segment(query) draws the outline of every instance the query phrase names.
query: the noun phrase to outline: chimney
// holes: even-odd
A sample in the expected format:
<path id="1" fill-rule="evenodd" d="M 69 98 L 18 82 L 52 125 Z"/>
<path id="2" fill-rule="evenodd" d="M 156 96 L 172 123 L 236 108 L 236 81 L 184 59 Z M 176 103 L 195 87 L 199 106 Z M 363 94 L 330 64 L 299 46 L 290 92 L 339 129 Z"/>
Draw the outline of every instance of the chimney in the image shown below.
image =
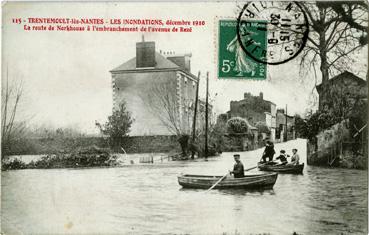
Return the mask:
<path id="1" fill-rule="evenodd" d="M 251 97 L 251 93 L 247 92 L 245 92 L 244 95 L 244 99 L 250 98 Z"/>
<path id="2" fill-rule="evenodd" d="M 263 92 L 261 92 L 260 91 L 259 96 L 263 101 Z"/>
<path id="3" fill-rule="evenodd" d="M 156 63 L 155 58 L 155 42 L 146 42 L 145 43 L 144 38 L 142 35 L 142 42 L 137 42 L 136 45 L 136 68 L 155 67 Z"/>
<path id="4" fill-rule="evenodd" d="M 277 113 L 282 113 L 283 115 L 285 111 L 284 110 L 284 109 L 277 109 Z"/>
<path id="5" fill-rule="evenodd" d="M 186 71 L 190 72 L 191 68 L 191 58 L 192 54 L 191 53 L 187 53 L 183 55 L 175 55 L 175 53 L 174 52 L 169 54 L 171 55 L 166 58 L 179 66 Z"/>
<path id="6" fill-rule="evenodd" d="M 184 55 L 185 59 L 185 69 L 190 72 L 191 70 L 191 61 L 192 53 L 187 54 L 189 53 L 186 54 Z"/>

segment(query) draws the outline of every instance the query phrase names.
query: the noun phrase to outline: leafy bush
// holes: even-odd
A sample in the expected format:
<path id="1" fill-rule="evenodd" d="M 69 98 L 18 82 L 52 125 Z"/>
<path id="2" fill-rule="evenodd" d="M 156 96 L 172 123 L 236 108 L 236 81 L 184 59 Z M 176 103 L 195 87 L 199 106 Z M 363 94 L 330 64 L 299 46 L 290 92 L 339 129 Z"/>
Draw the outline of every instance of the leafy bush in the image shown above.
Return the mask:
<path id="1" fill-rule="evenodd" d="M 229 133 L 236 133 L 238 134 L 243 133 L 247 133 L 248 131 L 248 124 L 246 120 L 240 117 L 233 117 L 227 121 L 227 129 Z"/>
<path id="2" fill-rule="evenodd" d="M 339 118 L 335 117 L 332 113 L 324 111 L 318 111 L 314 113 L 310 113 L 305 120 L 304 120 L 300 118 L 296 118 L 296 129 L 299 134 L 302 137 L 306 138 L 312 141 L 316 140 L 316 135 L 321 131 L 326 129 L 341 121 Z"/>
<path id="3" fill-rule="evenodd" d="M 257 122 L 259 123 L 255 123 L 257 124 L 255 125 L 258 130 L 259 133 L 266 133 L 268 136 L 271 132 L 270 129 L 268 127 L 265 123 L 261 122 Z"/>
<path id="4" fill-rule="evenodd" d="M 344 120 L 350 119 L 350 129 L 353 134 L 357 132 L 357 128 L 361 128 L 363 126 L 367 123 L 367 101 L 358 101 L 352 105 L 344 108 L 350 110 L 343 114 L 342 113 L 342 108 L 337 108 L 329 110 L 319 110 L 314 113 L 309 113 L 305 119 L 300 118 L 302 117 L 297 116 L 295 121 L 296 125 L 296 130 L 299 136 L 306 138 L 310 140 L 314 140 L 319 132 L 328 128 Z"/>
<path id="5" fill-rule="evenodd" d="M 3 170 L 24 169 L 28 168 L 31 169 L 38 169 L 61 168 L 69 168 L 90 167 L 113 166 L 119 165 L 116 155 L 111 155 L 107 150 L 97 148 L 93 146 L 93 147 L 86 148 L 78 150 L 72 153 L 66 154 L 62 153 L 54 155 L 50 155 L 44 156 L 39 159 L 35 161 L 31 161 L 30 163 L 26 164 L 21 161 L 17 159 L 12 160 L 7 162 L 3 160 L 2 167 Z"/>
<path id="6" fill-rule="evenodd" d="M 2 160 L 2 170 L 7 171 L 5 170 L 22 169 L 26 169 L 27 167 L 27 165 L 23 162 L 17 158 L 16 158 L 12 160 Z"/>

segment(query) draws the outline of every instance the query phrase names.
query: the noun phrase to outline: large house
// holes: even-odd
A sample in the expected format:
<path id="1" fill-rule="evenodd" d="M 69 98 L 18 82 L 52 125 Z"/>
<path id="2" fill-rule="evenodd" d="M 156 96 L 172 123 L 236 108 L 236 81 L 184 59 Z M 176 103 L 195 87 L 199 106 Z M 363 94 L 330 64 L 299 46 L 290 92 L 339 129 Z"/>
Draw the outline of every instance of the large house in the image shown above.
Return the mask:
<path id="1" fill-rule="evenodd" d="M 254 96 L 249 93 L 244 93 L 244 99 L 237 101 L 230 101 L 230 109 L 227 113 L 226 118 L 227 120 L 233 117 L 241 117 L 245 119 L 253 126 L 257 127 L 262 125 L 267 126 L 270 132 L 269 140 L 275 141 L 276 125 L 276 104 L 263 98 L 263 93 L 260 93 L 259 96 Z"/>
<path id="2" fill-rule="evenodd" d="M 155 42 L 143 41 L 136 43 L 136 56 L 115 68 L 110 71 L 112 76 L 113 100 L 113 110 L 118 109 L 121 102 L 126 102 L 127 109 L 130 111 L 134 121 L 131 127 L 130 136 L 143 136 L 174 135 L 177 130 L 172 126 L 176 126 L 183 132 L 189 133 L 192 126 L 193 116 L 193 110 L 198 78 L 192 74 L 190 70 L 191 62 L 190 60 L 191 54 L 177 55 L 172 54 L 165 56 L 155 51 Z"/>
<path id="3" fill-rule="evenodd" d="M 367 81 L 351 73 L 351 72 L 346 71 L 328 80 L 327 84 L 324 87 L 323 84 L 319 84 L 316 88 L 319 95 L 319 110 L 334 111 L 338 114 L 337 111 L 340 111 L 346 115 L 350 114 L 357 103 L 367 99 L 368 92 Z"/>

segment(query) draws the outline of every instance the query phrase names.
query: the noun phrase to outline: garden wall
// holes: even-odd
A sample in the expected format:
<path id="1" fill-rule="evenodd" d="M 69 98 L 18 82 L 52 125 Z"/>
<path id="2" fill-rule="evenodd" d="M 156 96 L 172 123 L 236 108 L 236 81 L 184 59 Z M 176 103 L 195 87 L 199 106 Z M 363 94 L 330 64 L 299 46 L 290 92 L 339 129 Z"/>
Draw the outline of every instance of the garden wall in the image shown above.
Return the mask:
<path id="1" fill-rule="evenodd" d="M 19 139 L 14 141 L 10 148 L 4 150 L 4 155 L 26 155 L 49 154 L 53 154 L 63 152 L 71 152 L 79 148 L 83 148 L 91 146 L 95 146 L 101 148 L 109 148 L 109 139 L 101 137 L 79 137 L 75 138 L 37 138 Z M 133 153 L 178 152 L 180 151 L 180 147 L 177 141 L 177 136 L 133 136 L 131 137 L 124 137 L 122 140 L 121 145 L 127 153 Z M 117 146 L 111 150 L 117 152 L 123 152 L 119 146 Z"/>
<path id="2" fill-rule="evenodd" d="M 349 121 L 342 121 L 325 130 L 320 132 L 316 137 L 317 139 L 316 143 L 308 143 L 308 150 L 307 163 L 310 165 L 337 166 L 349 168 L 367 169 L 367 155 L 361 153 L 357 151 L 358 147 L 356 146 L 363 143 L 357 143 L 352 137 L 349 128 Z"/>

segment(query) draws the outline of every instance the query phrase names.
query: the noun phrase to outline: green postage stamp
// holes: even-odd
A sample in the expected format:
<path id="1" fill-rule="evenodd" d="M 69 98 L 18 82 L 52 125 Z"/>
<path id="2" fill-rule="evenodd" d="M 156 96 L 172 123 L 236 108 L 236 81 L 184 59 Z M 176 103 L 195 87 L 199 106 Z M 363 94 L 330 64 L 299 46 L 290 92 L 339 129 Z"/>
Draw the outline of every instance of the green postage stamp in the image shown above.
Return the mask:
<path id="1" fill-rule="evenodd" d="M 245 79 L 262 80 L 266 79 L 267 69 L 267 64 L 258 62 L 246 54 L 242 47 L 240 46 L 237 35 L 237 20 L 225 20 L 219 20 L 218 43 L 218 79 L 230 79 L 234 78 L 239 79 Z M 246 33 L 246 41 L 248 39 L 255 44 L 263 44 L 262 47 L 266 48 L 267 40 L 267 32 L 258 30 L 259 22 L 251 22 L 247 24 L 245 35 Z"/>

